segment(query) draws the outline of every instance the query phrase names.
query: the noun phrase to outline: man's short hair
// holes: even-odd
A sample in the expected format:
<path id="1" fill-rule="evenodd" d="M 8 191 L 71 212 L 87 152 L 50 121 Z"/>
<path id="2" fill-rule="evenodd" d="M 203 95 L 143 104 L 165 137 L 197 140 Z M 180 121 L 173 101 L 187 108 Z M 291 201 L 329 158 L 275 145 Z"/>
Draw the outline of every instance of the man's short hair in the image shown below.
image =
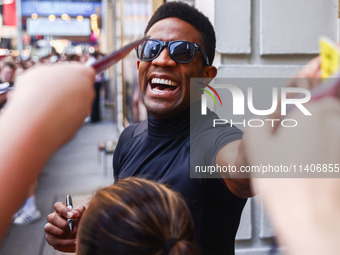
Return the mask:
<path id="1" fill-rule="evenodd" d="M 202 46 L 208 57 L 210 65 L 213 62 L 215 53 L 216 41 L 216 37 L 214 29 L 211 23 L 207 17 L 202 13 L 195 8 L 185 3 L 181 2 L 166 2 L 157 9 L 151 18 L 145 30 L 145 35 L 153 25 L 157 22 L 163 19 L 173 17 L 178 18 L 190 24 L 194 27 L 201 33 L 203 46 Z"/>

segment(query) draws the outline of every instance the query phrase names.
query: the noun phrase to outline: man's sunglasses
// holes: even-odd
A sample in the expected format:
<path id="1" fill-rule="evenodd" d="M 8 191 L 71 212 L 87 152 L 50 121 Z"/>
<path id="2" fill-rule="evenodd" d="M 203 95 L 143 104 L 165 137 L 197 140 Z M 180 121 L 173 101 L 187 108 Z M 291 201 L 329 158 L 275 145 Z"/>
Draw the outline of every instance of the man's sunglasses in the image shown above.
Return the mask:
<path id="1" fill-rule="evenodd" d="M 167 47 L 169 55 L 170 55 L 171 59 L 178 63 L 190 63 L 194 59 L 196 51 L 199 50 L 203 57 L 205 64 L 209 65 L 209 61 L 207 56 L 202 47 L 195 43 L 190 42 L 186 41 L 164 41 L 153 39 L 149 39 L 136 47 L 137 56 L 139 60 L 144 61 L 151 61 L 158 57 L 164 47 Z"/>

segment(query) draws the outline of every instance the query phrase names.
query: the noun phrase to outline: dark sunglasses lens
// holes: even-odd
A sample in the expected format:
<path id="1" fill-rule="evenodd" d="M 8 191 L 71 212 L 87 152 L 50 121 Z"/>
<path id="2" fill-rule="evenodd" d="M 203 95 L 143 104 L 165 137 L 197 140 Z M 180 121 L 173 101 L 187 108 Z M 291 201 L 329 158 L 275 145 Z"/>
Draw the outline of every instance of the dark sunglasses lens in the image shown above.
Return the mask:
<path id="1" fill-rule="evenodd" d="M 144 43 L 140 45 L 139 46 L 137 51 L 139 59 L 144 60 L 151 60 L 155 58 L 159 52 L 161 47 L 161 45 L 159 42 L 151 40 L 149 40 Z"/>
<path id="2" fill-rule="evenodd" d="M 170 52 L 169 52 L 172 59 L 178 62 L 183 63 L 187 63 L 192 61 L 195 54 L 195 46 L 187 42 L 172 42 L 169 48 Z"/>

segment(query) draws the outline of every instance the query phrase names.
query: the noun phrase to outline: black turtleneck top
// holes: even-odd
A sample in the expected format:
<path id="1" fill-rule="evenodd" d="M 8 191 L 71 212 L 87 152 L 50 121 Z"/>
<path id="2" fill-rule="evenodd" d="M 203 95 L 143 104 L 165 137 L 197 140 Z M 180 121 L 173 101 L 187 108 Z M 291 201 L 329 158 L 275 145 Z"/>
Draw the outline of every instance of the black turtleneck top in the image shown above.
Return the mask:
<path id="1" fill-rule="evenodd" d="M 216 155 L 223 146 L 242 137 L 242 132 L 235 127 L 212 128 L 212 120 L 218 118 L 216 114 L 210 111 L 206 115 L 190 121 L 190 111 L 187 110 L 176 116 L 166 119 L 156 119 L 150 116 L 143 122 L 131 125 L 122 132 L 114 154 L 113 164 L 115 180 L 136 176 L 158 181 L 170 185 L 172 189 L 182 193 L 192 213 L 195 226 L 195 240 L 204 255 L 220 255 L 234 254 L 234 242 L 241 215 L 246 199 L 241 199 L 230 192 L 221 178 L 190 178 L 190 160 L 197 165 L 216 165 Z"/>

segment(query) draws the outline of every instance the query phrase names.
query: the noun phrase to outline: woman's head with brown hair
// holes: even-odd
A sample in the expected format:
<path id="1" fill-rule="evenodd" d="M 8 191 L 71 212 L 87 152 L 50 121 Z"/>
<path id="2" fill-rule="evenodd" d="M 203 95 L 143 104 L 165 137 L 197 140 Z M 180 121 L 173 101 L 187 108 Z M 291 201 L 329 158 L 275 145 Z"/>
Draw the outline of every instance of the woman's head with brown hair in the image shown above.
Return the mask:
<path id="1" fill-rule="evenodd" d="M 172 255 L 189 254 L 199 254 L 197 247 L 193 242 L 193 222 L 191 214 L 184 200 L 180 194 L 173 191 L 164 185 L 153 182 L 148 180 L 131 177 L 118 182 L 97 192 L 92 199 L 88 208 L 81 221 L 78 236 L 78 241 L 77 254 L 81 255 L 128 254 L 133 254 L 158 255 L 167 254 Z"/>

